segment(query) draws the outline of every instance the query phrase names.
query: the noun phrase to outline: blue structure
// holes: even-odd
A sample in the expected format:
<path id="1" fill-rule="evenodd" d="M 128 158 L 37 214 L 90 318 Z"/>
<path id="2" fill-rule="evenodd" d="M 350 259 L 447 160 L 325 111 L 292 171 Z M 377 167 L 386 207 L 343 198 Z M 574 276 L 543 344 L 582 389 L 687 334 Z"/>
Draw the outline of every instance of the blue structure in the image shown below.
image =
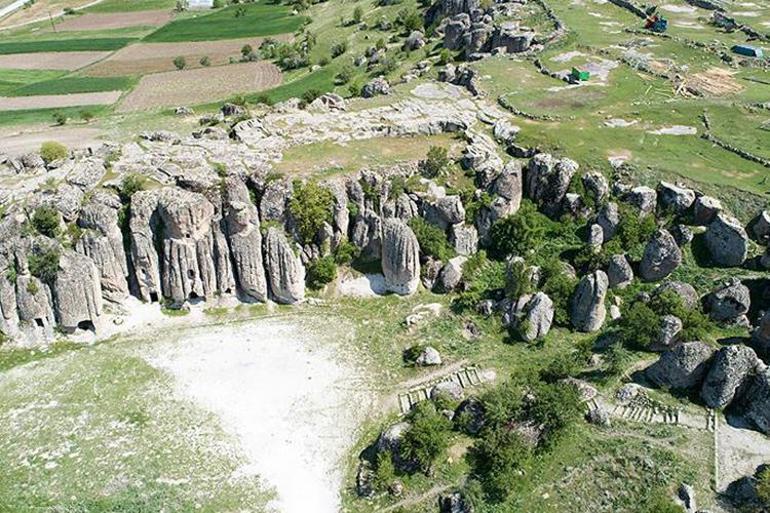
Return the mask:
<path id="1" fill-rule="evenodd" d="M 732 47 L 732 51 L 738 54 L 750 57 L 763 58 L 763 52 L 762 48 L 746 45 L 736 45 Z"/>

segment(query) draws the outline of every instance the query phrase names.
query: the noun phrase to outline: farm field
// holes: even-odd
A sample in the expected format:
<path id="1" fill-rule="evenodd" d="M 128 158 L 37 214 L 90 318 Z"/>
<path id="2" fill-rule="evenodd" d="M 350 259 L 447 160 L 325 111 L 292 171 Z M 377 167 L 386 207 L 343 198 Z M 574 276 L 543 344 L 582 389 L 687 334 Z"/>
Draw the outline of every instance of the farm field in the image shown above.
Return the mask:
<path id="1" fill-rule="evenodd" d="M 135 27 L 161 26 L 167 23 L 172 19 L 173 15 L 171 11 L 163 9 L 164 10 L 142 11 L 133 11 L 125 13 L 88 13 L 72 17 L 66 17 L 64 21 L 57 24 L 56 27 L 58 31 L 108 30 Z"/>
<path id="2" fill-rule="evenodd" d="M 178 106 L 199 104 L 210 100 L 223 99 L 243 92 L 266 90 L 281 83 L 281 71 L 271 63 L 259 62 L 189 70 L 157 73 L 143 77 L 138 84 L 117 107 L 117 112 L 127 112 Z"/>

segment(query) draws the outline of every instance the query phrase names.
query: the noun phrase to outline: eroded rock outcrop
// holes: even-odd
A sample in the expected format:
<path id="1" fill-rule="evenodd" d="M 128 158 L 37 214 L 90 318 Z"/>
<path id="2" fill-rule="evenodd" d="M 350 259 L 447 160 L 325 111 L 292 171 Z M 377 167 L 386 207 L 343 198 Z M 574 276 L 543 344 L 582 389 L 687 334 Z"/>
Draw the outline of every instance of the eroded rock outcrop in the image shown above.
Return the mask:
<path id="1" fill-rule="evenodd" d="M 707 406 L 711 408 L 723 408 L 730 404 L 742 388 L 747 384 L 750 377 L 760 365 L 760 361 L 756 354 L 751 348 L 741 345 L 732 345 L 720 349 L 716 354 L 701 389 L 701 396 Z"/>
<path id="2" fill-rule="evenodd" d="M 569 159 L 557 159 L 548 153 L 541 153 L 532 158 L 528 164 L 525 176 L 527 195 L 549 215 L 557 215 L 561 208 L 561 203 L 568 189 L 572 178 L 578 169 L 578 163 Z"/>
<path id="3" fill-rule="evenodd" d="M 66 332 L 73 332 L 77 329 L 95 329 L 102 313 L 102 300 L 100 284 L 100 273 L 93 261 L 88 257 L 73 251 L 65 251 L 60 257 L 58 270 L 52 286 L 52 292 L 54 300 L 56 320 L 60 328 Z"/>
<path id="4" fill-rule="evenodd" d="M 262 252 L 262 237 L 257 208 L 251 203 L 248 190 L 243 182 L 237 179 L 228 179 L 227 184 L 225 209 L 226 215 L 225 220 L 229 245 L 233 263 L 235 275 L 241 291 L 249 298 L 258 301 L 266 301 L 268 294 L 264 262 Z"/>
<path id="5" fill-rule="evenodd" d="M 681 264 L 682 258 L 681 251 L 672 235 L 666 230 L 661 229 L 656 232 L 646 246 L 639 267 L 639 273 L 643 280 L 648 281 L 657 281 L 662 279 L 669 275 Z"/>
<path id="6" fill-rule="evenodd" d="M 738 220 L 720 212 L 709 225 L 705 235 L 705 242 L 713 261 L 718 265 L 728 267 L 741 266 L 746 259 L 748 250 L 748 237 L 745 230 Z"/>
<path id="7" fill-rule="evenodd" d="M 657 386 L 674 389 L 689 389 L 700 385 L 709 368 L 709 362 L 713 353 L 713 349 L 703 342 L 695 341 L 681 344 L 663 353 L 658 361 L 646 369 L 646 376 Z"/>
<path id="8" fill-rule="evenodd" d="M 387 219 L 383 221 L 382 232 L 382 266 L 386 289 L 401 295 L 413 294 L 417 289 L 420 277 L 419 246 L 417 239 L 410 227 L 398 219 Z"/>
<path id="9" fill-rule="evenodd" d="M 304 299 L 305 291 L 305 269 L 298 254 L 292 244 L 281 229 L 276 227 L 269 227 L 265 235 L 264 242 L 264 255 L 267 279 L 272 296 L 278 303 L 292 304 Z"/>

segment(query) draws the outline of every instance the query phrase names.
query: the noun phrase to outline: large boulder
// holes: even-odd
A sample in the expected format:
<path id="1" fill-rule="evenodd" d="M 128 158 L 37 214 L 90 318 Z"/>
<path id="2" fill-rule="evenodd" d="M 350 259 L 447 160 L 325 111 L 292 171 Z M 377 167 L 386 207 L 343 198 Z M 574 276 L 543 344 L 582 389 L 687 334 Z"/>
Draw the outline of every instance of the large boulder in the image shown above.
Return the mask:
<path id="1" fill-rule="evenodd" d="M 507 200 L 507 214 L 514 214 L 519 210 L 522 198 L 523 178 L 523 170 L 520 161 L 510 160 L 503 168 L 501 172 L 494 181 L 491 188 L 492 192 Z"/>
<path id="2" fill-rule="evenodd" d="M 621 254 L 617 254 L 610 257 L 607 270 L 607 274 L 610 287 L 622 289 L 629 285 L 634 280 L 634 273 L 625 255 Z"/>
<path id="3" fill-rule="evenodd" d="M 52 288 L 55 308 L 54 309 L 59 328 L 66 332 L 74 332 L 77 328 L 95 330 L 102 312 L 102 299 L 100 285 L 100 273 L 93 261 L 89 257 L 73 251 L 66 251 L 61 254 L 59 266 Z"/>
<path id="4" fill-rule="evenodd" d="M 597 205 L 602 203 L 609 193 L 609 185 L 607 179 L 599 172 L 588 172 L 582 176 L 583 185 L 588 195 Z"/>
<path id="5" fill-rule="evenodd" d="M 437 292 L 446 293 L 450 292 L 456 289 L 462 280 L 462 269 L 467 257 L 463 256 L 456 256 L 448 261 L 441 269 L 438 275 L 434 288 Z"/>
<path id="6" fill-rule="evenodd" d="M 618 205 L 613 202 L 608 202 L 601 207 L 597 215 L 596 222 L 603 230 L 603 241 L 609 241 L 616 233 L 621 220 Z"/>
<path id="7" fill-rule="evenodd" d="M 385 286 L 387 290 L 403 295 L 411 294 L 416 291 L 420 280 L 419 244 L 415 235 L 409 226 L 397 219 L 390 218 L 383 221 L 382 250 L 382 267 L 385 280 Z"/>
<path id="8" fill-rule="evenodd" d="M 656 288 L 653 293 L 655 295 L 659 295 L 668 292 L 673 293 L 681 299 L 684 306 L 690 309 L 698 308 L 700 301 L 698 293 L 692 285 L 686 282 L 674 281 L 667 281 Z"/>
<path id="9" fill-rule="evenodd" d="M 552 325 L 554 314 L 554 305 L 551 299 L 543 292 L 538 292 L 533 295 L 525 295 L 521 297 L 516 301 L 511 303 L 511 307 L 513 311 L 511 316 L 515 321 L 515 327 L 520 336 L 526 341 L 532 341 L 544 338 L 550 330 Z"/>
<path id="10" fill-rule="evenodd" d="M 748 312 L 751 304 L 750 293 L 749 289 L 736 278 L 732 278 L 711 292 L 706 298 L 705 305 L 710 317 L 715 321 L 725 323 L 731 323 L 741 321 Z"/>
<path id="11" fill-rule="evenodd" d="M 705 226 L 711 223 L 714 219 L 723 209 L 721 202 L 717 199 L 710 196 L 704 196 L 700 196 L 695 200 L 693 218 L 695 224 Z"/>
<path id="12" fill-rule="evenodd" d="M 659 229 L 653 236 L 646 246 L 639 267 L 640 276 L 646 281 L 657 281 L 662 279 L 669 275 L 681 264 L 682 258 L 682 253 L 673 236 L 667 230 Z"/>
<path id="13" fill-rule="evenodd" d="M 370 98 L 379 95 L 386 95 L 390 94 L 390 85 L 384 77 L 380 76 L 375 78 L 366 84 L 362 89 L 362 96 L 365 98 Z"/>
<path id="14" fill-rule="evenodd" d="M 449 233 L 449 240 L 455 250 L 459 255 L 470 256 L 474 254 L 478 251 L 478 247 L 479 237 L 478 232 L 475 226 L 462 223 L 451 225 Z"/>
<path id="15" fill-rule="evenodd" d="M 657 201 L 657 194 L 655 190 L 645 186 L 637 186 L 632 189 L 625 195 L 624 200 L 634 206 L 640 211 L 642 215 L 646 215 L 654 213 Z"/>
<path id="16" fill-rule="evenodd" d="M 761 363 L 753 349 L 743 345 L 731 345 L 718 350 L 701 389 L 701 396 L 707 406 L 711 408 L 723 408 L 730 404 L 736 396 L 740 395 L 740 391 L 747 383 L 750 377 Z"/>
<path id="17" fill-rule="evenodd" d="M 440 495 L 438 499 L 439 513 L 473 513 L 474 509 L 471 503 L 465 499 L 463 495 L 459 492 L 453 492 L 446 495 Z"/>
<path id="18" fill-rule="evenodd" d="M 304 299 L 305 291 L 305 269 L 299 256 L 283 231 L 276 227 L 269 227 L 264 238 L 264 255 L 267 278 L 273 298 L 279 303 L 292 304 Z"/>
<path id="19" fill-rule="evenodd" d="M 770 434 L 770 367 L 766 367 L 755 375 L 751 380 L 746 390 L 741 399 L 743 413 L 745 418 L 749 421 L 759 430 L 765 434 Z"/>
<path id="20" fill-rule="evenodd" d="M 692 207 L 696 199 L 696 195 L 694 190 L 667 182 L 661 181 L 658 186 L 657 190 L 658 200 L 664 210 L 677 214 L 684 214 Z"/>
<path id="21" fill-rule="evenodd" d="M 713 348 L 702 342 L 696 341 L 681 344 L 663 353 L 659 360 L 646 369 L 646 376 L 657 386 L 678 390 L 689 389 L 700 385 L 708 369 L 709 361 L 713 353 Z"/>
<path id="22" fill-rule="evenodd" d="M 605 298 L 609 284 L 608 277 L 604 271 L 598 270 L 583 277 L 578 284 L 572 299 L 571 312 L 571 322 L 577 331 L 592 332 L 599 330 L 604 323 L 606 316 Z"/>
<path id="23" fill-rule="evenodd" d="M 460 196 L 456 195 L 449 195 L 431 201 L 427 201 L 423 204 L 424 216 L 427 221 L 445 231 L 449 226 L 463 222 L 465 218 L 465 211 Z"/>
<path id="24" fill-rule="evenodd" d="M 730 267 L 739 266 L 743 264 L 746 259 L 748 250 L 748 237 L 744 228 L 737 219 L 731 217 L 723 213 L 719 213 L 709 225 L 705 235 L 705 242 L 714 263 L 721 266 Z"/>
<path id="25" fill-rule="evenodd" d="M 751 230 L 752 234 L 757 241 L 762 244 L 768 244 L 770 241 L 770 211 L 763 211 L 751 222 Z"/>
<path id="26" fill-rule="evenodd" d="M 756 328 L 752 331 L 752 346 L 764 356 L 770 355 L 770 310 L 767 310 L 761 317 Z"/>
<path id="27" fill-rule="evenodd" d="M 572 177 L 577 171 L 579 166 L 575 161 L 568 159 L 557 159 L 546 153 L 540 153 L 531 159 L 528 164 L 526 174 L 526 190 L 528 197 L 541 207 L 547 215 L 557 215 L 561 208 L 561 203 L 568 190 Z"/>

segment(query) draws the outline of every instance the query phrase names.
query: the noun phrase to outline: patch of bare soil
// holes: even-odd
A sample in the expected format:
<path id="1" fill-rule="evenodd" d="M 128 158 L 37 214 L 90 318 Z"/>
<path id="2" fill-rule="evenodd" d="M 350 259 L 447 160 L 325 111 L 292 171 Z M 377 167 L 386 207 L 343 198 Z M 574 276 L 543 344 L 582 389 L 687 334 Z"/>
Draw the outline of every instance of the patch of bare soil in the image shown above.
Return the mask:
<path id="1" fill-rule="evenodd" d="M 719 469 L 718 478 L 716 485 L 717 491 L 722 491 L 732 482 L 744 476 L 753 474 L 758 466 L 770 461 L 770 445 L 765 435 L 752 430 L 732 426 L 720 418 L 717 427 L 717 449 Z"/>
<path id="2" fill-rule="evenodd" d="M 78 31 L 99 30 L 116 29 L 140 26 L 158 26 L 163 25 L 170 21 L 173 16 L 171 12 L 167 10 L 153 10 L 149 11 L 143 11 L 120 13 L 92 13 L 74 17 L 68 17 L 56 25 L 57 31 Z"/>
<path id="3" fill-rule="evenodd" d="M 171 107 L 201 103 L 222 99 L 239 93 L 260 91 L 279 85 L 282 80 L 281 70 L 270 62 L 254 62 L 207 68 L 167 72 L 144 76 L 138 85 L 123 101 L 118 107 L 118 112 L 129 112 L 162 107 Z"/>
<path id="4" fill-rule="evenodd" d="M 686 87 L 690 92 L 699 96 L 722 96 L 735 94 L 743 90 L 743 86 L 736 80 L 733 73 L 725 69 L 713 67 L 706 71 L 689 76 L 686 81 Z"/>
<path id="5" fill-rule="evenodd" d="M 102 129 L 93 127 L 68 125 L 60 127 L 41 127 L 19 131 L 0 131 L 0 152 L 13 156 L 18 156 L 33 151 L 38 151 L 42 143 L 46 141 L 57 141 L 72 149 L 84 149 L 90 147 L 94 148 L 100 145 L 99 137 L 103 135 Z"/>
<path id="6" fill-rule="evenodd" d="M 80 52 L 47 52 L 0 55 L 0 68 L 13 69 L 35 70 L 39 69 L 44 70 L 77 70 L 102 59 L 109 55 L 109 52 L 93 51 L 82 51 Z"/>
<path id="7" fill-rule="evenodd" d="M 68 94 L 64 95 L 48 95 L 21 97 L 0 97 L 0 111 L 54 108 L 58 108 L 93 105 L 109 105 L 115 103 L 122 96 L 122 91 L 109 91 L 105 92 Z"/>
<path id="8" fill-rule="evenodd" d="M 186 58 L 188 68 L 201 68 L 200 60 L 207 56 L 212 67 L 229 63 L 231 58 L 240 59 L 241 55 L 241 50 L 245 45 L 249 45 L 256 50 L 265 38 L 256 37 L 219 41 L 172 43 L 140 43 L 127 46 L 103 61 L 86 70 L 86 76 L 122 76 L 134 74 L 147 74 L 176 70 L 173 59 L 179 56 Z M 273 37 L 275 39 L 287 41 L 291 39 L 291 35 L 287 34 Z"/>

